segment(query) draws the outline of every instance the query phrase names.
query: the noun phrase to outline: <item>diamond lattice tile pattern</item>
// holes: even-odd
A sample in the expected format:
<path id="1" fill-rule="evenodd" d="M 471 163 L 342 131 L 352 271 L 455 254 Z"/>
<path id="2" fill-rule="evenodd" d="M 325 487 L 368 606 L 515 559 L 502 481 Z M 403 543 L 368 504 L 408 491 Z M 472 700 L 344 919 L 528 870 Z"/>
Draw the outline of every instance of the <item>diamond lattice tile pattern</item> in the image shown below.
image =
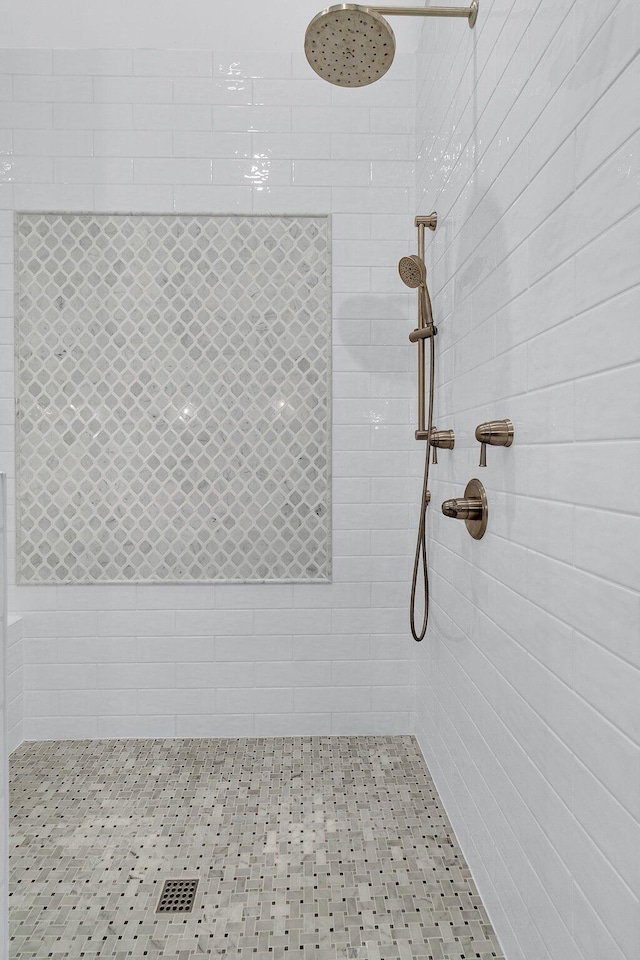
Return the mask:
<path id="1" fill-rule="evenodd" d="M 23 744 L 12 757 L 11 956 L 17 960 L 36 958 L 186 960 L 206 956 L 262 960 L 357 958 L 361 960 L 490 960 L 503 957 L 468 869 L 413 737 L 330 737 L 314 738 L 72 741 Z M 153 913 L 165 878 L 200 878 L 193 914 L 179 917 Z"/>
<path id="2" fill-rule="evenodd" d="M 247 217 L 50 214 L 20 214 L 17 225 L 17 319 L 19 576 L 24 583 L 322 580 L 330 577 L 329 454 L 330 311 L 328 218 L 324 217 Z"/>

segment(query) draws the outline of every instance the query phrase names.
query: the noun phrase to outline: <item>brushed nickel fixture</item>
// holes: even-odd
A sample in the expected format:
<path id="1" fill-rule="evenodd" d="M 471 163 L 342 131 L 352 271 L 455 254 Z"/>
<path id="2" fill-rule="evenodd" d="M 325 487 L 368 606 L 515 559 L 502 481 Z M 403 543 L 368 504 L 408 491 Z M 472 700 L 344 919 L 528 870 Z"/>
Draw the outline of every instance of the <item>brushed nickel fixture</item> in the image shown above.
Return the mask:
<path id="1" fill-rule="evenodd" d="M 512 445 L 514 436 L 514 427 L 509 418 L 503 420 L 486 422 L 481 424 L 476 428 L 475 435 L 476 439 L 481 443 L 481 449 L 479 467 L 486 467 L 486 445 L 510 447 Z"/>
<path id="2" fill-rule="evenodd" d="M 417 216 L 414 222 L 418 232 L 418 255 L 411 255 L 401 258 L 398 267 L 400 277 L 407 287 L 419 290 L 418 327 L 409 334 L 409 340 L 414 343 L 418 343 L 418 425 L 415 434 L 415 440 L 430 440 L 432 423 L 429 430 L 425 430 L 425 340 L 434 338 L 437 333 L 433 320 L 432 306 L 426 282 L 427 276 L 425 261 L 425 228 L 435 231 L 437 224 L 437 212 L 424 216 Z M 432 410 L 434 366 L 432 361 L 431 366 L 430 397 Z"/>
<path id="3" fill-rule="evenodd" d="M 488 516 L 488 506 L 485 489 L 481 482 L 472 478 L 466 486 L 463 498 L 452 499 L 442 502 L 442 511 L 445 516 L 457 519 L 464 520 L 469 534 L 475 539 L 481 539 L 486 531 Z"/>
<path id="4" fill-rule="evenodd" d="M 475 26 L 478 14 L 478 0 L 474 0 L 468 7 L 416 7 L 370 6 L 347 3 L 337 4 L 318 13 L 310 22 L 305 33 L 304 49 L 309 64 L 321 78 L 335 85 L 346 87 L 358 87 L 370 84 L 383 77 L 393 62 L 396 47 L 395 34 L 384 16 L 454 17 L 467 19 L 470 28 Z"/>
<path id="5" fill-rule="evenodd" d="M 401 258 L 398 267 L 400 277 L 407 286 L 418 291 L 418 326 L 409 336 L 409 340 L 418 344 L 418 424 L 415 433 L 415 439 L 427 441 L 419 524 L 412 578 L 410 606 L 410 630 L 415 641 L 421 641 L 426 634 L 429 612 L 429 590 L 426 539 L 426 516 L 430 498 L 428 487 L 430 456 L 430 441 L 434 433 L 433 414 L 435 383 L 435 340 L 437 329 L 434 324 L 432 306 L 427 284 L 427 272 L 425 262 L 425 232 L 427 228 L 434 231 L 437 225 L 437 212 L 429 215 L 415 217 L 415 225 L 418 231 L 418 254 Z M 424 595 L 424 608 L 421 628 L 416 627 L 415 616 L 417 585 L 421 567 Z M 425 367 L 425 342 L 429 340 L 430 358 L 429 389 L 428 404 L 425 395 L 426 378 Z"/>
<path id="6" fill-rule="evenodd" d="M 199 879 L 187 879 L 180 878 L 165 880 L 155 912 L 160 913 L 183 914 L 192 912 L 199 883 Z"/>
<path id="7" fill-rule="evenodd" d="M 410 255 L 400 259 L 398 267 L 400 276 L 404 283 L 411 288 L 415 288 L 422 287 L 426 281 L 426 267 L 423 261 L 416 255 Z"/>
<path id="8" fill-rule="evenodd" d="M 438 430 L 434 427 L 431 434 L 429 442 L 433 450 L 432 464 L 438 464 L 437 453 L 437 449 L 453 449 L 455 444 L 455 436 L 453 430 Z"/>

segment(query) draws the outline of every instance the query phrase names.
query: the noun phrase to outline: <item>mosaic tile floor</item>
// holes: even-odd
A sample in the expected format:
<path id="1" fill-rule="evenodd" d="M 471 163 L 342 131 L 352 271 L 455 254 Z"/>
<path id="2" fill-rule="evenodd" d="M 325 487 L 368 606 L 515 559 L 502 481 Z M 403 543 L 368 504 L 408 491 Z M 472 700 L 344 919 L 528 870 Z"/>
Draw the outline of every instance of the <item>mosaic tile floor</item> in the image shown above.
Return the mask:
<path id="1" fill-rule="evenodd" d="M 319 737 L 315 738 L 73 741 L 24 744 L 12 757 L 11 950 L 12 958 L 87 958 L 189 960 L 203 956 L 268 960 L 363 958 L 367 960 L 486 960 L 503 957 L 476 889 L 413 737 Z M 161 888 L 166 878 L 200 878 L 193 913 L 185 915 L 154 914 Z"/>

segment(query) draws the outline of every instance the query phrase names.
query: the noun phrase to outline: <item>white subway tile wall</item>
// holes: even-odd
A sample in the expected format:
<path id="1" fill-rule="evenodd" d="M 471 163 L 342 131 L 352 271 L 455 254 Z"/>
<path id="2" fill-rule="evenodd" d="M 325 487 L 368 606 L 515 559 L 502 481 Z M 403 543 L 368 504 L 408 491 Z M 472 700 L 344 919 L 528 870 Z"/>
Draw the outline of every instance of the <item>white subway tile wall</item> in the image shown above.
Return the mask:
<path id="1" fill-rule="evenodd" d="M 429 636 L 417 651 L 417 735 L 509 960 L 631 960 L 640 954 L 640 571 L 638 506 L 631 495 L 640 469 L 640 359 L 639 132 L 640 9 L 630 0 L 584 5 L 568 0 L 483 0 L 476 32 L 462 31 L 443 21 L 426 23 L 417 58 L 417 207 L 426 212 L 437 207 L 441 222 L 426 251 L 439 328 L 437 426 L 456 429 L 456 447 L 432 473 L 432 618 Z M 490 516 L 487 536 L 478 544 L 436 508 L 445 497 L 460 494 L 470 477 L 480 476 L 488 491 Z M 479 470 L 475 426 L 505 416 L 516 424 L 513 448 L 488 448 L 488 469 Z"/>
<path id="2" fill-rule="evenodd" d="M 409 400 L 413 395 L 413 353 L 406 339 L 416 303 L 390 269 L 413 246 L 413 59 L 407 57 L 379 85 L 353 98 L 337 96 L 295 56 L 235 51 L 232 58 L 200 50 L 0 51 L 2 151 L 0 166 L 0 292 L 2 466 L 13 479 L 12 210 L 135 211 L 230 213 L 331 213 L 334 239 L 334 476 L 336 511 L 333 585 L 23 587 L 11 589 L 11 609 L 24 617 L 23 666 L 24 722 L 13 722 L 14 740 L 64 737 L 269 735 L 315 733 L 408 733 L 412 728 L 411 646 L 406 633 L 409 547 Z"/>
<path id="3" fill-rule="evenodd" d="M 8 625 L 6 653 L 6 727 L 9 754 L 23 741 L 24 697 L 24 661 L 23 630 L 21 617 L 10 616 Z"/>
<path id="4" fill-rule="evenodd" d="M 6 956 L 9 938 L 8 928 L 9 828 L 9 767 L 8 760 L 11 747 L 11 731 L 9 730 L 8 707 L 13 690 L 9 675 L 14 671 L 15 663 L 11 656 L 10 645 L 13 638 L 9 633 L 9 626 L 7 614 L 8 593 L 7 560 L 7 513 L 6 476 L 0 471 L 0 955 Z"/>

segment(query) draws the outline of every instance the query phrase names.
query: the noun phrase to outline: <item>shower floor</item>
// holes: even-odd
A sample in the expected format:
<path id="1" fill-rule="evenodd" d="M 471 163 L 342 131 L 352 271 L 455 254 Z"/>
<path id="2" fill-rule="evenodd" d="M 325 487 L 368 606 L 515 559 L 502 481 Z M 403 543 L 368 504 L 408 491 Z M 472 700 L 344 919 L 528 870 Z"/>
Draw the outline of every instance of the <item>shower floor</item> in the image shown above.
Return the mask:
<path id="1" fill-rule="evenodd" d="M 11 958 L 192 960 L 201 956 L 267 960 L 432 958 L 436 960 L 486 960 L 503 956 L 470 874 L 414 738 L 377 736 L 247 739 L 54 741 L 22 744 L 11 760 Z M 164 879 L 200 878 L 193 913 L 184 915 L 155 914 Z"/>

